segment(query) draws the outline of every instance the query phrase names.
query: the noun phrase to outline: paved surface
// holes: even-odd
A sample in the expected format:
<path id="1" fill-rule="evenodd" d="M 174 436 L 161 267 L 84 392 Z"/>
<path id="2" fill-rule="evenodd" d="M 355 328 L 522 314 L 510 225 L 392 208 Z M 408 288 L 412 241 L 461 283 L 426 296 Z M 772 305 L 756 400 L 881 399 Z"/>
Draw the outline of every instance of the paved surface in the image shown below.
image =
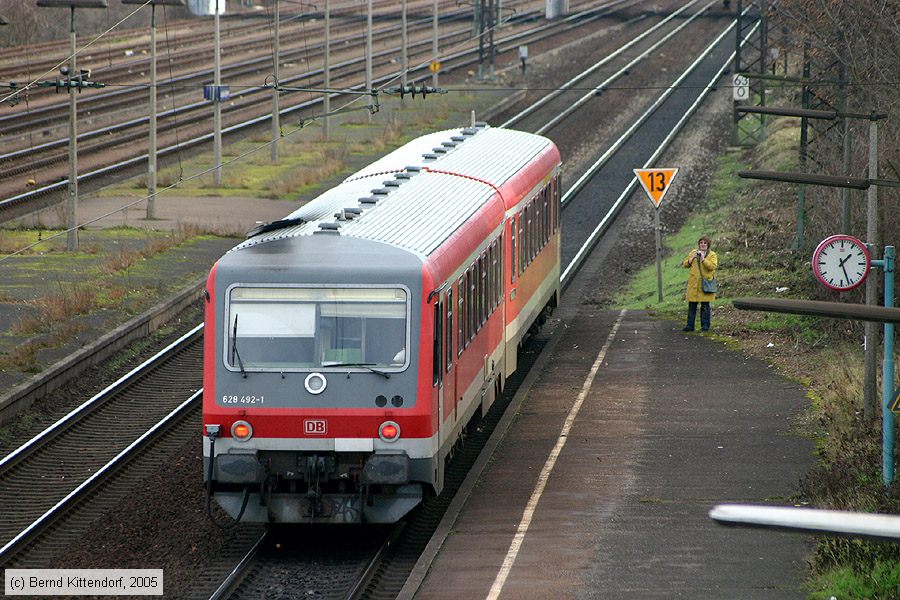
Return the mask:
<path id="1" fill-rule="evenodd" d="M 419 599 L 468 598 L 714 598 L 769 599 L 806 597 L 799 588 L 810 543 L 806 536 L 722 527 L 708 519 L 709 509 L 719 502 L 788 503 L 801 476 L 812 466 L 812 443 L 791 433 L 794 417 L 808 405 L 804 390 L 786 381 L 761 362 L 745 358 L 712 338 L 681 332 L 680 325 L 635 312 L 620 314 L 581 302 L 579 290 L 570 290 L 561 305 L 553 352 L 525 396 L 514 421 L 465 504 L 415 596 Z M 594 367 L 596 371 L 538 501 L 533 499 L 546 463 Z M 513 560 L 511 549 L 517 530 L 521 533 L 530 498 L 534 514 Z M 505 561 L 512 564 L 503 586 L 491 592 Z"/>
<path id="2" fill-rule="evenodd" d="M 79 221 L 92 223 L 87 228 L 101 228 L 121 226 L 162 230 L 174 230 L 180 227 L 197 226 L 206 231 L 213 231 L 221 234 L 243 236 L 257 221 L 268 222 L 282 218 L 300 206 L 299 202 L 256 198 L 199 196 L 191 197 L 163 195 L 156 199 L 156 219 L 146 220 L 146 200 L 115 196 L 85 198 L 79 204 Z M 64 226 L 64 214 L 57 208 L 51 208 L 21 219 L 25 225 L 30 226 L 34 223 L 41 223 L 46 227 L 55 228 Z M 126 210 L 121 207 L 130 205 Z"/>

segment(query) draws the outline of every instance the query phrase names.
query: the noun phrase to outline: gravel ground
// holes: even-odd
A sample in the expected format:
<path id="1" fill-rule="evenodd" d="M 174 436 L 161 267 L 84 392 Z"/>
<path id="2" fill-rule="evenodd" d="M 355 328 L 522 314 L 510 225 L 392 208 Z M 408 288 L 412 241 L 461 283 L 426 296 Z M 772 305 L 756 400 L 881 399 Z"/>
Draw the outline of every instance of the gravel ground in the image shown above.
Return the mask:
<path id="1" fill-rule="evenodd" d="M 199 439 L 186 442 L 180 454 L 85 535 L 78 543 L 60 554 L 54 566 L 61 568 L 165 568 L 166 597 L 183 597 L 189 588 L 192 577 L 220 552 L 232 536 L 217 529 L 206 519 L 203 504 L 200 443 Z M 711 167 L 726 144 L 730 123 L 730 99 L 721 91 L 708 100 L 661 162 L 679 166 L 682 170 L 666 198 L 662 214 L 664 232 L 677 229 L 706 189 Z M 644 198 L 635 196 L 596 251 L 606 253 L 607 259 L 602 279 L 613 284 L 599 286 L 583 301 L 609 307 L 613 294 L 629 273 L 654 259 L 652 207 Z M 578 172 L 596 153 L 593 149 L 606 140 L 618 121 L 609 117 L 625 109 L 632 110 L 647 100 L 634 92 L 623 109 L 623 96 L 603 98 L 581 122 L 550 135 L 560 147 L 567 162 L 565 173 Z M 609 50 L 609 37 L 583 39 L 583 46 L 567 46 L 564 51 L 542 54 L 533 46 L 525 81 L 543 86 L 564 81 L 589 60 L 595 60 Z M 89 393 L 95 386 L 81 384 L 68 388 L 67 395 L 74 397 Z M 109 375 L 100 370 L 95 376 L 83 379 L 98 381 Z M 184 325 L 198 322 L 199 315 L 185 316 Z M 512 71 L 508 81 L 515 84 L 520 76 Z M 137 349 L 132 352 L 136 360 L 147 350 Z M 239 204 L 254 212 L 253 201 Z M 658 90 L 644 92 L 645 97 L 655 96 Z M 494 122 L 502 122 L 502 114 Z M 664 66 L 668 58 L 661 57 Z"/>

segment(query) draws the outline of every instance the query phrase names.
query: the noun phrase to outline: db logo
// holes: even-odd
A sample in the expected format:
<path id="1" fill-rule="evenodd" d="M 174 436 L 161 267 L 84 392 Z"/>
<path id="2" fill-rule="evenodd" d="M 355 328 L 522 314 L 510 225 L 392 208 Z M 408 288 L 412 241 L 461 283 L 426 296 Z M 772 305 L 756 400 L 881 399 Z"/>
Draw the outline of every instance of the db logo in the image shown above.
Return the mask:
<path id="1" fill-rule="evenodd" d="M 327 423 L 325 419 L 306 419 L 304 422 L 304 433 L 307 435 L 325 435 L 327 432 Z"/>

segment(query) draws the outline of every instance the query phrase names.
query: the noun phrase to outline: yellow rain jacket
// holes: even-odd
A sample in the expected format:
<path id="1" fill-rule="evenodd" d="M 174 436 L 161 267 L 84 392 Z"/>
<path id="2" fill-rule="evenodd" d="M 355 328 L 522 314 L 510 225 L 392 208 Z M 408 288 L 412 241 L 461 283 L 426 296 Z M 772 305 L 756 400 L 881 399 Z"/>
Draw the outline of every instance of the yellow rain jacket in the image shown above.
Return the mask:
<path id="1" fill-rule="evenodd" d="M 683 261 L 683 266 L 690 269 L 689 277 L 686 289 L 686 300 L 689 302 L 710 302 L 715 300 L 715 293 L 703 293 L 700 280 L 700 263 L 697 261 L 689 262 L 691 257 L 695 256 L 697 250 L 693 249 L 688 253 Z M 706 257 L 702 262 L 702 273 L 704 278 L 711 279 L 715 278 L 715 273 L 717 266 L 717 257 L 716 252 L 709 250 Z"/>

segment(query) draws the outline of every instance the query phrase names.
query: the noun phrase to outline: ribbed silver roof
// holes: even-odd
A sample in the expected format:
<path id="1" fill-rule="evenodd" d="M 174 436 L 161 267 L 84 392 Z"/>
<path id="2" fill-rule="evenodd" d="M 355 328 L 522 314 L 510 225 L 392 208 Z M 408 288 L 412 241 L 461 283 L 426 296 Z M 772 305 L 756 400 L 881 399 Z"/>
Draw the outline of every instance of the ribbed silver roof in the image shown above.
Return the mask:
<path id="1" fill-rule="evenodd" d="M 495 196 L 495 187 L 500 188 L 519 170 L 553 142 L 543 137 L 519 131 L 481 126 L 429 134 L 415 139 L 354 174 L 289 215 L 285 219 L 304 219 L 304 223 L 261 234 L 238 245 L 235 250 L 279 239 L 312 234 L 352 236 L 391 244 L 426 256 L 432 252 L 470 217 Z"/>

